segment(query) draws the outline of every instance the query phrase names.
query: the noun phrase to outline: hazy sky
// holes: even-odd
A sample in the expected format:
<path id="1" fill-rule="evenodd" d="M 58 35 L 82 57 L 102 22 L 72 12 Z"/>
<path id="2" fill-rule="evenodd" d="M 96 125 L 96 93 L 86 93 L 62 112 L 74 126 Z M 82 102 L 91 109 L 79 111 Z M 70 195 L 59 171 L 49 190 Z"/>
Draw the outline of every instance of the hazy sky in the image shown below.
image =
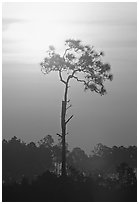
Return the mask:
<path id="1" fill-rule="evenodd" d="M 45 56 L 49 45 L 53 44 L 60 53 L 64 52 L 64 41 L 68 38 L 80 39 L 84 43 L 94 45 L 96 50 L 105 52 L 104 62 L 110 62 L 114 79 L 112 82 L 107 82 L 106 86 L 108 94 L 105 96 L 100 96 L 94 93 L 88 92 L 84 92 L 82 85 L 72 81 L 69 95 L 72 105 L 68 115 L 75 114 L 68 126 L 68 133 L 67 140 L 71 148 L 78 146 L 88 152 L 99 142 L 109 146 L 116 145 L 131 145 L 136 144 L 137 134 L 136 127 L 137 107 L 136 94 L 137 90 L 136 86 L 137 80 L 137 53 L 136 55 L 137 34 L 136 3 L 76 3 L 3 3 L 3 26 L 2 46 L 3 62 L 3 79 L 2 83 L 3 97 L 2 101 L 3 115 L 2 119 L 3 131 L 3 138 L 8 139 L 15 135 L 26 142 L 33 141 L 37 141 L 46 135 L 51 133 L 57 139 L 56 133 L 60 133 L 60 114 L 61 102 L 63 95 L 63 84 L 59 82 L 57 73 L 47 75 L 43 75 L 40 70 L 41 68 L 39 64 Z"/>

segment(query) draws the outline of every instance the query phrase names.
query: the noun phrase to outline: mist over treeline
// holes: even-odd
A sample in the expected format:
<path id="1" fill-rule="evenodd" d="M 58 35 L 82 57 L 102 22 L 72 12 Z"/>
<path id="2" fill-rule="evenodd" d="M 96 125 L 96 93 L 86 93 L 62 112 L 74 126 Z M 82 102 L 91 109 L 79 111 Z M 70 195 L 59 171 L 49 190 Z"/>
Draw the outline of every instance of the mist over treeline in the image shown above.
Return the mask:
<path id="1" fill-rule="evenodd" d="M 38 141 L 38 143 L 31 142 L 27 144 L 19 139 L 15 136 L 8 140 L 3 139 L 2 144 L 2 165 L 3 181 L 4 183 L 16 181 L 20 182 L 25 176 L 30 180 L 34 179 L 37 176 L 43 173 L 48 170 L 58 175 L 62 174 L 61 173 L 61 144 L 60 140 L 57 144 L 54 143 L 54 139 L 51 135 L 47 135 L 42 139 Z M 67 154 L 66 152 L 67 160 L 67 167 L 68 173 L 71 168 L 83 173 L 85 175 L 93 177 L 97 176 L 112 177 L 117 177 L 117 169 L 120 164 L 125 163 L 136 172 L 137 164 L 137 147 L 135 146 L 123 147 L 125 146 L 119 146 L 108 147 L 100 143 L 99 142 L 92 150 L 88 156 L 85 151 L 78 147 L 73 148 L 70 152 L 68 149 L 68 144 L 67 147 Z"/>
<path id="2" fill-rule="evenodd" d="M 100 143 L 93 148 L 88 156 L 81 148 L 77 147 L 73 148 L 70 152 L 67 144 L 66 149 L 66 156 L 67 160 L 66 164 L 67 176 L 65 177 L 61 176 L 61 165 L 62 161 L 61 156 L 61 140 L 56 144 L 52 136 L 51 135 L 47 135 L 37 143 L 31 142 L 27 144 L 19 139 L 15 136 L 8 140 L 3 139 L 2 144 L 2 172 L 3 186 L 2 195 L 3 201 L 12 202 L 41 202 L 39 201 L 46 202 L 76 201 L 80 202 L 93 201 L 98 202 L 133 201 L 137 201 L 137 147 L 135 146 L 123 147 L 125 146 L 118 146 L 108 147 Z"/>

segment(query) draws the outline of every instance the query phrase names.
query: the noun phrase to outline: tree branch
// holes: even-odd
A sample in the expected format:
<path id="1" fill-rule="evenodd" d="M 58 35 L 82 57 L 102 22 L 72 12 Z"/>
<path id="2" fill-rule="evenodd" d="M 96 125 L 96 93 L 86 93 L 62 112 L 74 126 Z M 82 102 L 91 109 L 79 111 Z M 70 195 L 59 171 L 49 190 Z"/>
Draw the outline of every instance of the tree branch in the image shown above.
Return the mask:
<path id="1" fill-rule="evenodd" d="M 67 84 L 67 82 L 63 80 L 61 72 L 61 70 L 59 70 L 59 73 L 60 81 L 64 83 L 65 84 Z"/>
<path id="2" fill-rule="evenodd" d="M 70 105 L 65 109 L 67 110 L 71 107 L 73 106 L 71 105 Z"/>
<path id="3" fill-rule="evenodd" d="M 65 122 L 66 124 L 72 119 L 73 115 Z"/>
<path id="4" fill-rule="evenodd" d="M 62 135 L 61 135 L 57 133 L 58 136 L 62 138 Z"/>
<path id="5" fill-rule="evenodd" d="M 73 70 L 72 74 L 68 76 L 67 80 L 67 84 L 68 83 L 70 79 L 74 77 L 74 74 L 78 71 L 80 71 L 76 69 L 74 70 Z"/>
<path id="6" fill-rule="evenodd" d="M 74 77 L 77 81 L 82 82 L 85 84 L 86 84 L 86 81 L 84 80 L 78 79 L 78 77 L 73 76 L 73 79 Z"/>

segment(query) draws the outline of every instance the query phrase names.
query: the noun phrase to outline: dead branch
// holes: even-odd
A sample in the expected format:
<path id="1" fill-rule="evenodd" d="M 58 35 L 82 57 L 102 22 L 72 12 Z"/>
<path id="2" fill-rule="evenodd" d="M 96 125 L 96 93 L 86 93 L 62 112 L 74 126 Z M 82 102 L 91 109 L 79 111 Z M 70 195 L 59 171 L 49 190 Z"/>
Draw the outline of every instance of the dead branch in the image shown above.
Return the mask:
<path id="1" fill-rule="evenodd" d="M 62 137 L 63 136 L 57 133 L 57 134 L 61 139 Z"/>
<path id="2" fill-rule="evenodd" d="M 67 110 L 73 106 L 71 105 L 70 105 L 65 109 Z"/>
<path id="3" fill-rule="evenodd" d="M 70 116 L 68 120 L 65 122 L 66 124 L 72 119 L 73 115 L 71 116 Z"/>

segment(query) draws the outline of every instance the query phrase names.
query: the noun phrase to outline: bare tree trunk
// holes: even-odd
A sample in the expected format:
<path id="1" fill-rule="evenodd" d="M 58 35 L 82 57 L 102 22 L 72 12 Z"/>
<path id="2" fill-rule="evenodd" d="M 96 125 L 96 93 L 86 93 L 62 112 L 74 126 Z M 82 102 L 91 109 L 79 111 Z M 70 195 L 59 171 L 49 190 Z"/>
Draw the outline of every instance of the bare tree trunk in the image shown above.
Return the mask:
<path id="1" fill-rule="evenodd" d="M 66 138 L 65 140 L 66 132 L 66 119 L 65 121 L 66 113 L 67 99 L 68 83 L 66 83 L 64 98 L 64 101 L 62 101 L 62 105 L 61 116 L 61 121 L 62 137 L 62 176 L 66 176 Z"/>

